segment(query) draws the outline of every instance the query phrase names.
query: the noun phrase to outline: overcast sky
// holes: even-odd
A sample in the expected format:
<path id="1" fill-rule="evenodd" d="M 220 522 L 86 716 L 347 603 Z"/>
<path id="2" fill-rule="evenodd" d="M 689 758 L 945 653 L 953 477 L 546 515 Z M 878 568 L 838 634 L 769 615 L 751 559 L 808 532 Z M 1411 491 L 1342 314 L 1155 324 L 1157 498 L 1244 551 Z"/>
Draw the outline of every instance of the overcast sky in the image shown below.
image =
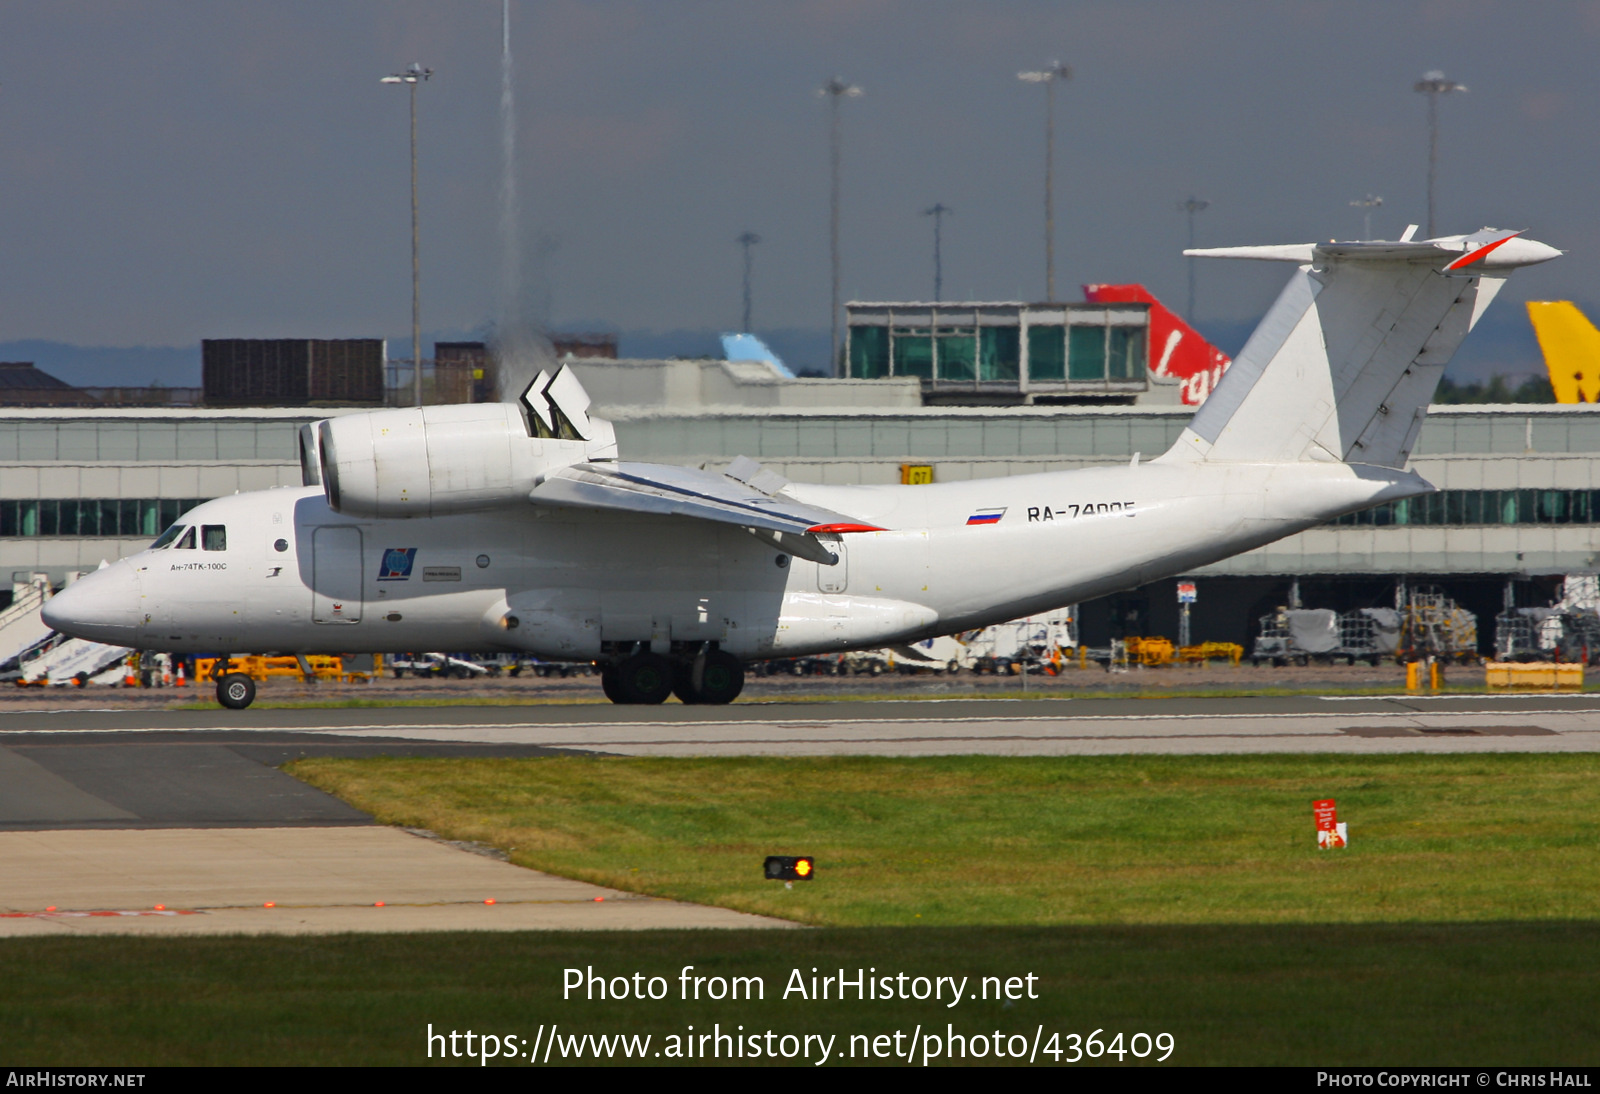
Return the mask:
<path id="1" fill-rule="evenodd" d="M 1426 104 L 1410 85 L 1434 67 L 1471 88 L 1441 103 L 1440 231 L 1524 227 L 1572 256 L 1520 275 L 1497 308 L 1510 313 L 1531 297 L 1600 302 L 1595 276 L 1600 4 L 1569 2 L 1106 2 L 860 0 L 512 2 L 526 308 L 569 326 L 602 321 L 623 329 L 732 328 L 740 316 L 739 232 L 757 231 L 754 328 L 827 328 L 827 111 L 815 88 L 836 72 L 866 91 L 844 104 L 844 296 L 869 300 L 931 296 L 931 203 L 951 205 L 944 241 L 946 299 L 1041 299 L 1044 293 L 1042 223 L 1044 92 L 1015 75 L 1059 57 L 1075 70 L 1057 98 L 1058 285 L 1138 279 L 1183 307 L 1185 225 L 1175 203 L 1191 194 L 1213 202 L 1199 220 L 1201 244 L 1277 243 L 1359 235 L 1362 217 L 1349 201 L 1381 194 L 1374 230 L 1389 237 L 1425 215 Z M 428 331 L 484 329 L 499 298 L 500 2 L 2 0 L 0 21 L 0 341 L 40 338 L 90 345 L 187 345 L 212 336 L 407 337 L 410 322 L 407 92 L 378 78 L 418 60 L 436 72 L 420 92 L 423 322 Z M 1272 299 L 1284 270 L 1221 262 L 1201 268 L 1199 315 L 1215 323 L 1254 319 Z"/>

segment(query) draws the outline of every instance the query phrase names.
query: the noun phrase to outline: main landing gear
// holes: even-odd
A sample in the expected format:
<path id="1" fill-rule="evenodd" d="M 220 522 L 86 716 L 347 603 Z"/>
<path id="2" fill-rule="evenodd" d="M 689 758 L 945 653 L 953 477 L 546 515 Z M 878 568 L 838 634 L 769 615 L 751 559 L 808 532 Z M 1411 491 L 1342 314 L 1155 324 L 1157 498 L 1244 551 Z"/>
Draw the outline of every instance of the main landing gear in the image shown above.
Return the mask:
<path id="1" fill-rule="evenodd" d="M 676 660 L 654 653 L 636 653 L 607 665 L 602 672 L 602 687 L 607 698 L 618 704 L 660 704 L 670 695 L 675 695 L 685 704 L 727 704 L 738 696 L 744 686 L 744 666 L 735 656 L 719 650 L 711 650 L 688 659 Z"/>

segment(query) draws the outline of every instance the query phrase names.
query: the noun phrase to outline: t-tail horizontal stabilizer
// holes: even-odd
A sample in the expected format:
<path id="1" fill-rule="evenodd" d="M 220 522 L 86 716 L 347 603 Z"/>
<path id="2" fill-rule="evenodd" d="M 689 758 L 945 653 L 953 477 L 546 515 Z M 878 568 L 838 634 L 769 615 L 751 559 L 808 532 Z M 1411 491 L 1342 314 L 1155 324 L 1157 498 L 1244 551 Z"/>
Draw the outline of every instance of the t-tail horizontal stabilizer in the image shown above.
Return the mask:
<path id="1" fill-rule="evenodd" d="M 1514 232 L 1486 229 L 1472 234 L 1419 241 L 1381 241 L 1189 250 L 1186 256 L 1288 260 L 1300 266 L 1235 361 L 1164 459 L 1253 462 L 1338 461 L 1400 469 L 1407 461 L 1443 368 L 1513 269 L 1555 258 L 1562 252 Z"/>

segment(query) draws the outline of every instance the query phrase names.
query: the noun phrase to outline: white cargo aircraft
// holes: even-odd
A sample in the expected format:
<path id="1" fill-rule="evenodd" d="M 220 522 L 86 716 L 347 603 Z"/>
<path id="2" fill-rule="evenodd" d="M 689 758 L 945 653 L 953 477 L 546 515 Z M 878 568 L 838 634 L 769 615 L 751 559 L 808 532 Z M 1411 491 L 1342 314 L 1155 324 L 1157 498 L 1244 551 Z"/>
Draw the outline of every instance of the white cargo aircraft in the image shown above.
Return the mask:
<path id="1" fill-rule="evenodd" d="M 1290 261 L 1299 267 L 1224 378 L 1170 450 L 1153 459 L 1102 468 L 916 486 L 823 486 L 790 482 L 742 457 L 723 472 L 619 461 L 612 425 L 587 413 L 589 399 L 568 368 L 535 380 L 519 402 L 373 411 L 321 421 L 301 433 L 305 485 L 216 499 L 190 510 L 147 549 L 83 578 L 46 603 L 44 621 L 70 635 L 150 650 L 223 653 L 497 649 L 603 663 L 605 693 L 616 703 L 727 703 L 740 693 L 748 660 L 902 644 L 1037 613 L 1180 574 L 1379 503 L 1436 489 L 1405 466 L 1444 365 L 1513 269 L 1557 257 L 1556 249 L 1498 229 L 1416 242 L 1396 241 L 1198 250 L 1191 255 Z M 243 708 L 255 695 L 249 678 L 235 672 L 218 681 L 219 701 Z"/>

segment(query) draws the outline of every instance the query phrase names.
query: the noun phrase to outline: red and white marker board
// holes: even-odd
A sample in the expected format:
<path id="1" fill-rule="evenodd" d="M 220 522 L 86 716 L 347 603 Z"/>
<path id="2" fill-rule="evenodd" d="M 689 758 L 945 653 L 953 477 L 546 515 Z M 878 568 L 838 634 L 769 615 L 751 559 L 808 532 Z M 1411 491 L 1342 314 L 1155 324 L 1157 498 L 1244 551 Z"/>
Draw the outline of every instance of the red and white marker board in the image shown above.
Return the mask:
<path id="1" fill-rule="evenodd" d="M 1348 843 L 1346 824 L 1337 820 L 1336 804 L 1333 799 L 1313 801 L 1313 809 L 1316 825 L 1318 848 L 1328 848 L 1345 847 Z"/>

